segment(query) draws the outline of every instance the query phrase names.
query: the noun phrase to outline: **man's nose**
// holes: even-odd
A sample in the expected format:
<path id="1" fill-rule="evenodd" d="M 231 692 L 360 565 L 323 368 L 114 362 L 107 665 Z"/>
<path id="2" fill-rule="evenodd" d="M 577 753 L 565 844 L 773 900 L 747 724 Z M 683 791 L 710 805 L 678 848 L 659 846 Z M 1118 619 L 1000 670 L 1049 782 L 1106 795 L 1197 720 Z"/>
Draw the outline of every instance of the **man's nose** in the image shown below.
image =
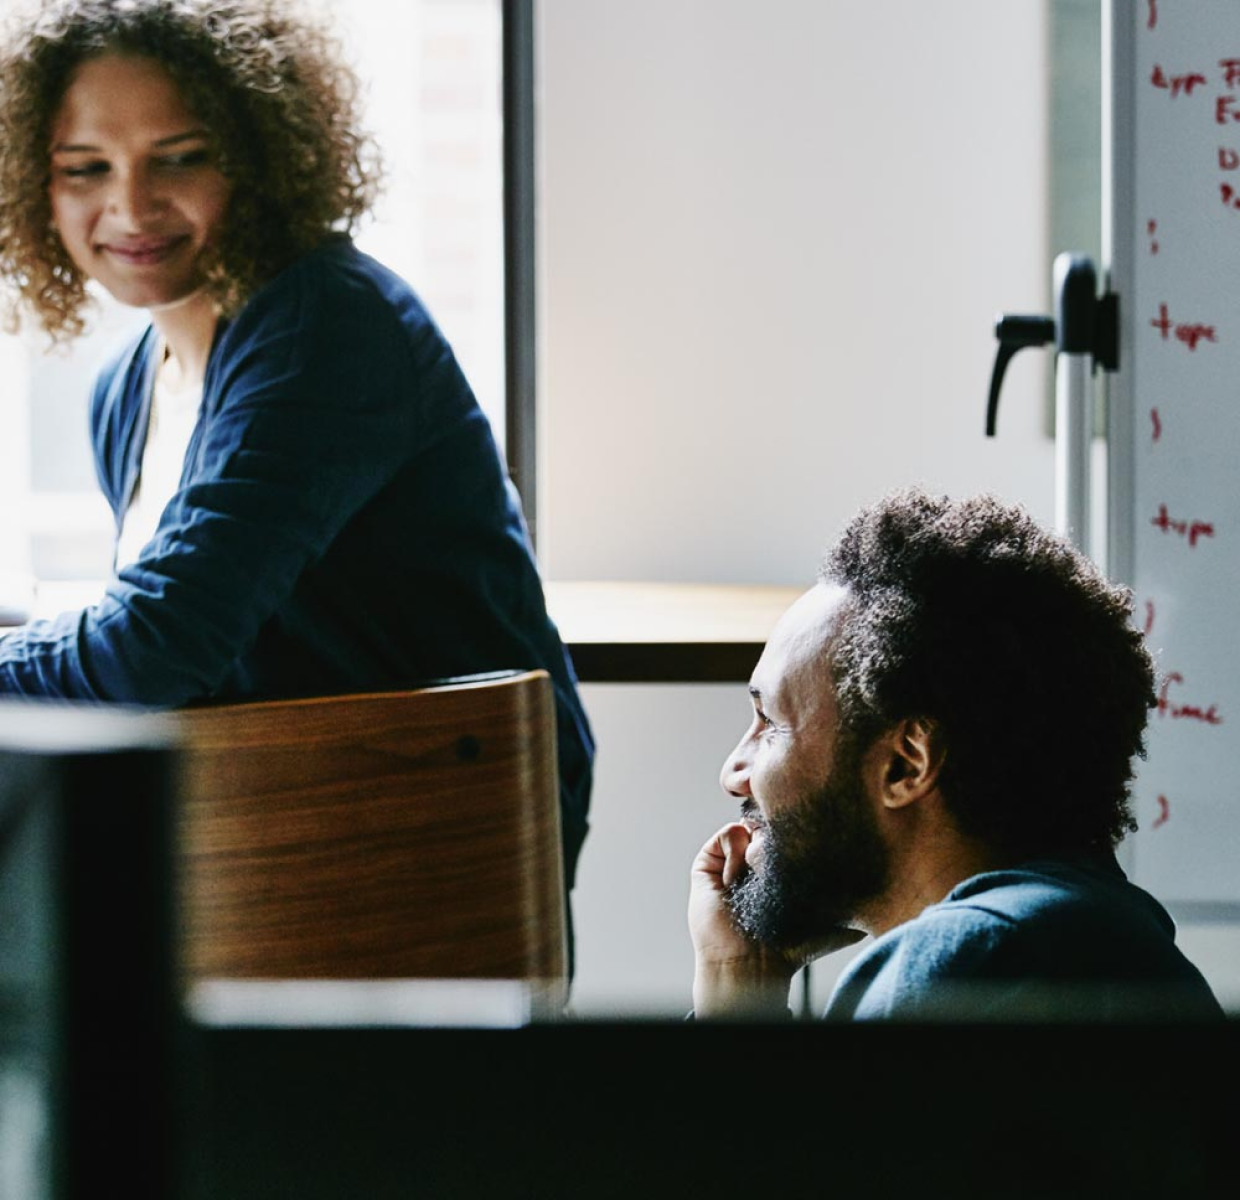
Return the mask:
<path id="1" fill-rule="evenodd" d="M 724 791 L 733 796 L 741 798 L 750 796 L 750 758 L 748 750 L 748 740 L 746 736 L 725 759 L 720 776 L 720 784 Z"/>

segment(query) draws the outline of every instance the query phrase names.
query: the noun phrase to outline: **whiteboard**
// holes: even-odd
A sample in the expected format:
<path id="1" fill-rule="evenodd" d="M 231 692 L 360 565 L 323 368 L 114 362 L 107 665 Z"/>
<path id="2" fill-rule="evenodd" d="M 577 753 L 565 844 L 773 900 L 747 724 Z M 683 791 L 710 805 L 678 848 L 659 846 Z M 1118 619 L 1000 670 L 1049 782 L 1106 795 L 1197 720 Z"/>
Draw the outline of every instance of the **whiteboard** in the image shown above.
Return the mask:
<path id="1" fill-rule="evenodd" d="M 1183 918 L 1240 917 L 1240 774 L 1234 770 L 1240 721 L 1240 4 L 1235 0 L 1110 0 L 1104 11 L 1103 276 L 1120 303 L 1119 369 L 1106 380 L 1108 424 L 1108 571 L 1133 587 L 1138 621 L 1145 630 L 1160 671 L 1159 707 L 1151 714 L 1146 761 L 1140 763 L 1133 798 L 1140 829 L 1130 840 L 1130 874 Z"/>

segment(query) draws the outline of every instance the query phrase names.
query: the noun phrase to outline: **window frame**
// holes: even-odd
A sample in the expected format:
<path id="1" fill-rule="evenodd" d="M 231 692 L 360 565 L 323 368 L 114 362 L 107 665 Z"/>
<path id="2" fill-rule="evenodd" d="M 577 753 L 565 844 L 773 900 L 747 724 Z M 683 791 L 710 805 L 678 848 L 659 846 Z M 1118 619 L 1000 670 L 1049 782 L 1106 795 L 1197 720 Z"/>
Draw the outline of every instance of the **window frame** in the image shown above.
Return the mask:
<path id="1" fill-rule="evenodd" d="M 502 94 L 504 266 L 505 447 L 509 473 L 520 495 L 531 539 L 537 547 L 536 293 L 535 76 L 533 0 L 502 0 Z"/>

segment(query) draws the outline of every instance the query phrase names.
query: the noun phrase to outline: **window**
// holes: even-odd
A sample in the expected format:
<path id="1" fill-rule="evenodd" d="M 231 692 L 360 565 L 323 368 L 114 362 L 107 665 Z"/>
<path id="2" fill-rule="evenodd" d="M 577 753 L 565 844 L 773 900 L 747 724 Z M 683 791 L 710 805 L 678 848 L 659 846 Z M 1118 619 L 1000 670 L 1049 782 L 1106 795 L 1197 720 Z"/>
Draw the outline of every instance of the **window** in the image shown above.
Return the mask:
<path id="1" fill-rule="evenodd" d="M 503 15 L 500 0 L 410 0 L 395 6 L 383 0 L 315 0 L 331 16 L 363 81 L 368 124 L 382 146 L 388 181 L 373 221 L 360 230 L 357 242 L 412 282 L 451 341 L 502 446 L 505 440 L 505 362 L 503 105 L 502 100 Z M 6 435 L 0 444 L 0 594 L 16 575 L 48 581 L 101 579 L 111 568 L 112 516 L 97 490 L 87 433 L 87 404 L 90 385 L 98 365 L 128 333 L 144 326 L 146 314 L 120 307 L 103 294 L 89 334 L 64 351 L 48 352 L 45 335 L 34 327 L 15 337 L 0 336 L 0 416 Z"/>

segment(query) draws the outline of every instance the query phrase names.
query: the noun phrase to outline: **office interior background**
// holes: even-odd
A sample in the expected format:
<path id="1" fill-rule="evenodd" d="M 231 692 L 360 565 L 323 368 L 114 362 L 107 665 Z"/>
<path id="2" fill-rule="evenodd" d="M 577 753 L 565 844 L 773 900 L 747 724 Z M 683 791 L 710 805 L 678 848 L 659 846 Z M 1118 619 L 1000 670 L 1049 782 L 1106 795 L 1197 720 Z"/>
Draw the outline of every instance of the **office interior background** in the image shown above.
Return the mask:
<path id="1" fill-rule="evenodd" d="M 983 435 L 998 312 L 1050 312 L 1052 259 L 1059 250 L 1099 253 L 1098 0 L 876 0 L 535 0 L 538 553 L 547 578 L 811 585 L 820 554 L 857 507 L 906 482 L 956 494 L 990 490 L 1053 522 L 1054 465 L 1049 354 L 1022 353 L 1009 368 L 996 438 Z M 342 1 L 330 6 L 353 44 L 393 176 L 380 221 L 358 239 L 410 277 L 448 332 L 503 442 L 504 401 L 499 0 Z M 586 685 L 583 692 L 599 740 L 592 824 L 573 901 L 578 955 L 573 1007 L 580 1016 L 675 1015 L 688 1010 L 692 957 L 685 920 L 689 864 L 698 847 L 736 808 L 718 787 L 718 768 L 749 720 L 744 685 Z M 86 384 L 100 355 L 134 316 L 103 308 L 98 333 L 68 356 L 46 356 L 35 333 L 1 339 L 0 566 L 12 579 L 71 580 L 106 573 L 110 521 L 95 491 L 85 436 Z M 1218 923 L 1180 926 L 1180 940 L 1230 1008 L 1240 1002 L 1240 929 Z M 1095 554 L 1103 560 L 1105 446 L 1095 446 Z M 808 983 L 817 1006 L 849 954 L 816 963 Z"/>

